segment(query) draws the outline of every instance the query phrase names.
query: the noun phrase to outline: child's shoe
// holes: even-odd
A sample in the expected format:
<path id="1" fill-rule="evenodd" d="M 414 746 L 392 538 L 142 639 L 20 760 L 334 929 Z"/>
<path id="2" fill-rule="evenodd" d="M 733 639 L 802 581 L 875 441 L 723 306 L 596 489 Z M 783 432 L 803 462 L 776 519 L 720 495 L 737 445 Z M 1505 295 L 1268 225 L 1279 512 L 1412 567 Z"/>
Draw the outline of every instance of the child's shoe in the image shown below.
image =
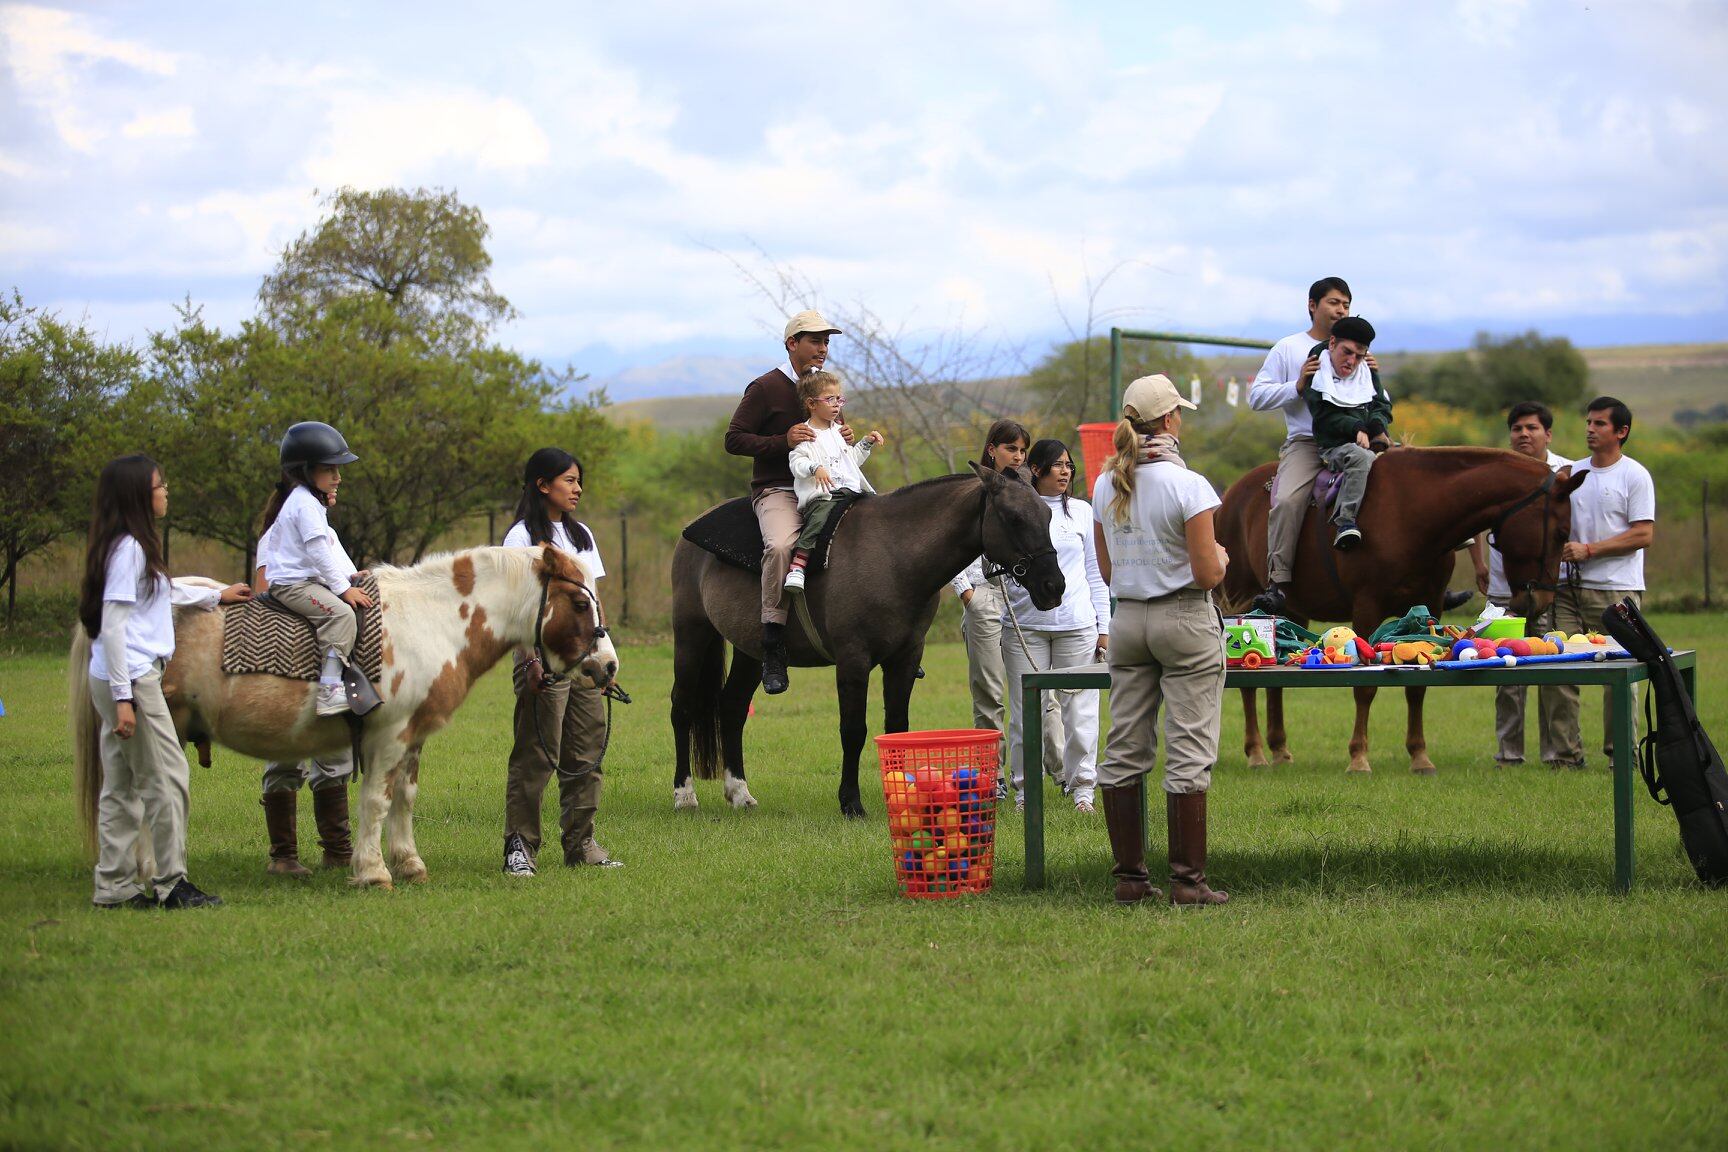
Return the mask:
<path id="1" fill-rule="evenodd" d="M 805 569 L 801 567 L 795 567 L 789 570 L 783 586 L 785 590 L 802 592 L 805 587 Z"/>
<path id="2" fill-rule="evenodd" d="M 344 687 L 341 683 L 319 683 L 316 707 L 316 715 L 323 717 L 341 715 L 349 710 L 349 704 Z"/>
<path id="3" fill-rule="evenodd" d="M 1336 549 L 1343 551 L 1348 551 L 1356 547 L 1362 540 L 1362 534 L 1354 521 L 1339 521 L 1333 544 Z"/>

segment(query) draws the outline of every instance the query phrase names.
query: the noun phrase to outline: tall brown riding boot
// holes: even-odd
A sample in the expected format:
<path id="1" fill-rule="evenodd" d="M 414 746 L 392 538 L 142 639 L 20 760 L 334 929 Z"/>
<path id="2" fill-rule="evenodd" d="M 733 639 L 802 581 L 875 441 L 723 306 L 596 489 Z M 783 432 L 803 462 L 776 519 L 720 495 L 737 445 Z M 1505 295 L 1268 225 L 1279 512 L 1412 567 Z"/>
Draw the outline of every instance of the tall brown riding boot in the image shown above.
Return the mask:
<path id="1" fill-rule="evenodd" d="M 261 803 L 265 813 L 267 831 L 270 843 L 270 859 L 267 868 L 267 874 L 302 878 L 310 876 L 311 872 L 299 862 L 297 846 L 297 792 L 290 790 L 265 792 L 262 796 Z"/>
<path id="2" fill-rule="evenodd" d="M 345 780 L 340 783 L 312 790 L 315 819 L 323 852 L 322 868 L 330 869 L 345 869 L 351 866 L 352 849 L 350 833 L 348 787 Z"/>
<path id="3" fill-rule="evenodd" d="M 1163 893 L 1151 884 L 1144 854 L 1144 813 L 1137 787 L 1133 784 L 1100 787 L 1099 791 L 1115 864 L 1112 873 L 1115 880 L 1114 899 L 1120 905 L 1133 905 L 1149 899 L 1162 899 Z"/>
<path id="4" fill-rule="evenodd" d="M 565 865 L 588 865 L 610 867 L 622 866 L 623 862 L 612 859 L 594 837 L 594 820 L 603 786 L 603 776 L 597 771 L 589 771 L 560 781 L 562 840 Z"/>
<path id="5" fill-rule="evenodd" d="M 1177 906 L 1222 904 L 1229 900 L 1228 893 L 1209 888 L 1205 872 L 1207 852 L 1206 792 L 1186 794 L 1167 794 L 1168 853 L 1171 877 L 1170 903 Z"/>

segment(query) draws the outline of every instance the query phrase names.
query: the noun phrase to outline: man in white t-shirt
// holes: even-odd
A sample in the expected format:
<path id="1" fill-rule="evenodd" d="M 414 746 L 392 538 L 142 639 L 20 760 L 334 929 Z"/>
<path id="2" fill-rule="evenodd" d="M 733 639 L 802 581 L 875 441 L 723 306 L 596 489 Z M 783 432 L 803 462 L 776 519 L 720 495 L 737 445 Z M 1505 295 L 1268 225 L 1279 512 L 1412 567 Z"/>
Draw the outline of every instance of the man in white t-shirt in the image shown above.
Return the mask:
<path id="1" fill-rule="evenodd" d="M 1510 447 L 1514 452 L 1546 463 L 1553 472 L 1571 466 L 1571 460 L 1551 450 L 1553 416 L 1548 406 L 1536 401 L 1525 401 L 1513 406 L 1507 414 Z M 1496 763 L 1502 766 L 1520 764 L 1524 758 L 1525 685 L 1504 685 L 1496 688 Z M 1491 547 L 1486 533 L 1478 535 L 1469 547 L 1478 588 L 1495 607 L 1510 608 L 1512 594 L 1499 550 Z M 1560 759 L 1559 729 L 1554 719 L 1560 702 L 1555 686 L 1545 686 L 1539 689 L 1540 754 L 1543 762 L 1554 766 Z M 1548 610 L 1526 622 L 1526 634 L 1541 635 L 1555 628 L 1553 605 Z"/>
<path id="2" fill-rule="evenodd" d="M 1604 609 L 1629 597 L 1640 604 L 1644 587 L 1643 552 L 1654 542 L 1655 488 L 1648 470 L 1623 453 L 1632 428 L 1632 414 L 1623 402 L 1605 395 L 1590 402 L 1586 410 L 1586 442 L 1591 455 L 1572 463 L 1573 474 L 1588 470 L 1588 475 L 1571 496 L 1571 534 L 1560 558 L 1572 569 L 1555 600 L 1556 627 L 1569 633 L 1601 630 Z M 1582 768 L 1584 759 L 1578 712 L 1579 689 L 1571 686 L 1555 689 L 1561 700 L 1554 717 L 1559 733 L 1561 762 Z M 1611 696 L 1604 690 L 1604 754 L 1612 756 Z"/>

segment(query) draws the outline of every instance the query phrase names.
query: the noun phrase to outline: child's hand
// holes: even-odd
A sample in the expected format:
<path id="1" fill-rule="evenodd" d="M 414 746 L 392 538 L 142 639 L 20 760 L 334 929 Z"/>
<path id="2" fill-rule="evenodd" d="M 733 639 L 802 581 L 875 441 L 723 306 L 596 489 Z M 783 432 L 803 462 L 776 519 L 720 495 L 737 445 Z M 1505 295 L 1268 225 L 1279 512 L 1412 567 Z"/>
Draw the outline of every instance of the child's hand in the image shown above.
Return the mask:
<path id="1" fill-rule="evenodd" d="M 219 604 L 230 604 L 250 600 L 254 594 L 251 587 L 244 583 L 235 583 L 222 590 L 219 596 Z"/>
<path id="2" fill-rule="evenodd" d="M 885 442 L 885 438 L 881 432 L 873 429 L 866 438 L 866 442 L 879 445 Z"/>
<path id="3" fill-rule="evenodd" d="M 831 489 L 833 483 L 831 475 L 827 468 L 824 466 L 816 469 L 812 476 L 824 491 Z"/>
<path id="4" fill-rule="evenodd" d="M 339 597 L 353 608 L 371 608 L 374 603 L 368 595 L 357 587 L 352 586 Z"/>

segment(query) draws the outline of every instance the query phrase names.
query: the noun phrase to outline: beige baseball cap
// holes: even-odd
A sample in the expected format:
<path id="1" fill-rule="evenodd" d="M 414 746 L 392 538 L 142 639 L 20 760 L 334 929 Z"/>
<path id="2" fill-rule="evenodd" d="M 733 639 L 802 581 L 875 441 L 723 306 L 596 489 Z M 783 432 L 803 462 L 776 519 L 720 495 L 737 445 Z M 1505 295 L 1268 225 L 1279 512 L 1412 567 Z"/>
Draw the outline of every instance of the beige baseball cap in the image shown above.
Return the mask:
<path id="1" fill-rule="evenodd" d="M 785 326 L 783 339 L 790 339 L 798 334 L 811 333 L 841 334 L 841 330 L 829 323 L 818 310 L 806 310 L 793 315 Z"/>
<path id="2" fill-rule="evenodd" d="M 1195 410 L 1196 405 L 1181 397 L 1172 381 L 1162 373 L 1136 379 L 1127 388 L 1123 397 L 1123 415 L 1130 419 L 1153 420 L 1163 416 L 1178 407 Z"/>

